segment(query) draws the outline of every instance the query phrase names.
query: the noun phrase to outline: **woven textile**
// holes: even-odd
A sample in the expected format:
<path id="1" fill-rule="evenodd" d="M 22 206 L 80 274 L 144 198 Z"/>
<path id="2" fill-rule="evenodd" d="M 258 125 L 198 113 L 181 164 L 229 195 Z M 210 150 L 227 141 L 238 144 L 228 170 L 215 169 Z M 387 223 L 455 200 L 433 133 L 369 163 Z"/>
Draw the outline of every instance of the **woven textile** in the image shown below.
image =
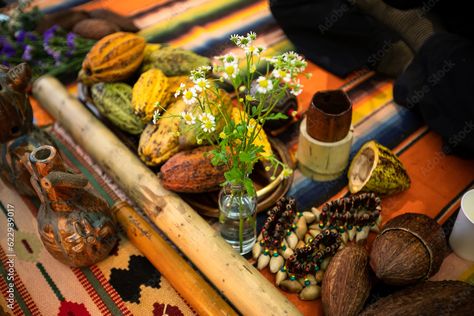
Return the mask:
<path id="1" fill-rule="evenodd" d="M 298 98 L 300 114 L 306 110 L 313 93 L 318 90 L 344 88 L 353 102 L 354 141 L 352 148 L 352 155 L 367 141 L 373 139 L 394 150 L 404 163 L 412 180 L 412 187 L 408 191 L 383 200 L 383 215 L 384 221 L 404 212 L 415 212 L 427 214 L 442 223 L 449 234 L 462 194 L 474 185 L 474 162 L 443 154 L 441 141 L 438 135 L 427 129 L 414 113 L 395 104 L 392 99 L 392 81 L 378 76 L 366 70 L 362 70 L 346 78 L 339 78 L 310 63 L 308 69 L 313 75 L 311 79 L 303 79 L 304 91 Z M 259 43 L 267 48 L 268 55 L 289 50 L 293 48 L 271 16 L 266 0 L 147 0 L 125 1 L 98 0 L 94 1 L 74 0 L 64 1 L 42 0 L 37 2 L 46 12 L 53 12 L 63 8 L 74 7 L 83 9 L 106 8 L 131 17 L 142 30 L 141 34 L 151 42 L 167 42 L 190 49 L 207 56 L 219 55 L 233 50 L 228 41 L 230 34 L 245 33 L 252 30 L 259 34 Z M 110 281 L 111 276 L 119 275 L 131 282 L 143 280 L 141 275 L 133 274 L 134 266 L 147 266 L 138 253 L 125 239 L 121 238 L 117 254 L 83 274 L 91 286 L 97 285 L 101 273 L 107 284 L 88 292 L 81 282 L 81 275 L 66 269 L 58 263 L 47 264 L 36 258 L 25 262 L 25 276 L 18 272 L 25 288 L 31 292 L 23 298 L 24 304 L 32 304 L 32 311 L 40 310 L 44 315 L 57 315 L 61 303 L 79 308 L 82 303 L 93 316 L 102 314 L 99 304 L 107 305 L 105 312 L 114 314 L 118 311 L 139 315 L 151 315 L 154 311 L 158 313 L 192 313 L 156 270 L 149 270 L 150 277 L 140 285 L 140 301 L 136 303 L 136 287 L 127 287 L 121 292 L 122 286 Z M 347 179 L 343 177 L 331 182 L 316 182 L 306 178 L 296 169 L 294 182 L 289 194 L 296 197 L 300 207 L 304 209 L 347 194 Z M 474 264 L 450 254 L 434 279 L 460 279 L 474 283 Z M 13 197 L 15 208 L 22 211 L 22 217 L 18 215 L 18 225 L 22 225 L 20 232 L 30 232 L 32 248 L 36 245 L 40 249 L 34 224 L 34 218 L 29 213 L 35 208 L 2 186 L 0 192 L 3 203 L 11 203 L 3 199 Z M 302 302 L 293 294 L 286 294 L 305 315 L 322 315 L 320 301 Z M 295 153 L 298 128 L 297 123 L 281 136 L 291 152 Z M 61 150 L 69 149 L 71 164 L 82 167 L 81 171 L 90 169 L 90 163 L 72 159 L 76 155 L 74 146 L 66 145 Z M 34 101 L 36 122 L 40 124 L 50 124 L 51 120 Z M 373 293 L 372 302 L 377 296 L 389 293 L 392 289 L 382 288 Z M 57 309 L 44 311 L 40 308 L 51 301 Z M 55 291 L 44 276 L 48 274 L 60 291 Z M 5 278 L 0 280 L 0 289 L 5 298 Z M 43 249 L 39 258 L 52 260 Z M 28 279 L 28 274 L 34 274 L 41 282 Z M 15 315 L 24 313 L 20 306 L 13 311 Z M 273 276 L 264 271 L 269 280 L 273 281 Z M 70 91 L 75 94 L 75 85 L 70 85 Z M 0 298 L 1 305 L 6 311 L 4 299 Z M 42 263 L 44 270 L 38 269 L 37 262 Z M 5 224 L 5 218 L 2 214 L 0 224 Z M 106 189 L 103 193 L 114 199 Z M 465 128 L 459 125 L 460 132 Z M 120 305 L 128 310 L 122 311 Z"/>

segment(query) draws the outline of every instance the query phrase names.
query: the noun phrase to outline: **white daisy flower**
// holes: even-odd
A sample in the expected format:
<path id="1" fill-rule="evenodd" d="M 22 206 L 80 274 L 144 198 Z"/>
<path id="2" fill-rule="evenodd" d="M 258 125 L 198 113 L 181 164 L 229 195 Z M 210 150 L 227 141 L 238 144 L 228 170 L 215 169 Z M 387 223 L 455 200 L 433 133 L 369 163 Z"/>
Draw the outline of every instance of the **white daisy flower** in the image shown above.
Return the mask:
<path id="1" fill-rule="evenodd" d="M 192 113 L 186 111 L 182 111 L 184 112 L 181 112 L 181 116 L 184 121 L 186 125 L 194 125 L 196 121 L 195 118 Z"/>
<path id="2" fill-rule="evenodd" d="M 233 53 L 229 53 L 225 55 L 220 57 L 222 60 L 224 64 L 234 63 L 238 63 L 238 59 Z"/>
<path id="3" fill-rule="evenodd" d="M 236 42 L 236 45 L 241 48 L 245 49 L 246 48 L 250 45 L 252 41 L 247 37 L 245 37 L 241 36 L 241 38 L 240 36 Z"/>
<path id="4" fill-rule="evenodd" d="M 203 131 L 207 133 L 211 133 L 211 132 L 215 131 L 215 122 L 210 120 L 204 122 L 202 122 L 201 127 Z"/>
<path id="5" fill-rule="evenodd" d="M 196 96 L 196 92 L 194 88 L 190 88 L 183 91 L 183 97 L 182 97 L 184 102 L 189 105 L 193 104 L 197 101 Z"/>
<path id="6" fill-rule="evenodd" d="M 264 48 L 262 47 L 258 47 L 251 45 L 250 45 L 246 47 L 245 46 L 244 50 L 247 55 L 249 55 L 251 54 L 255 56 L 258 56 L 263 52 Z"/>
<path id="7" fill-rule="evenodd" d="M 240 39 L 241 36 L 237 34 L 233 34 L 230 36 L 230 40 L 236 44 L 237 44 L 237 43 Z"/>
<path id="8" fill-rule="evenodd" d="M 290 82 L 291 80 L 291 73 L 284 71 L 285 70 L 275 68 L 272 72 L 272 76 L 276 78 L 281 79 L 285 82 Z"/>
<path id="9" fill-rule="evenodd" d="M 273 89 L 273 85 L 272 81 L 267 78 L 263 76 L 260 76 L 257 80 L 257 91 L 262 94 L 264 94 Z"/>
<path id="10" fill-rule="evenodd" d="M 206 89 L 209 89 L 210 87 L 209 81 L 207 79 L 203 78 L 198 78 L 198 79 L 194 81 L 195 85 L 194 87 L 196 91 L 201 92 Z"/>
<path id="11" fill-rule="evenodd" d="M 158 109 L 156 109 L 153 114 L 152 124 L 153 122 L 153 124 L 157 124 L 158 121 L 160 117 L 160 110 Z"/>
<path id="12" fill-rule="evenodd" d="M 199 121 L 202 123 L 210 122 L 214 123 L 215 122 L 215 118 L 211 113 L 207 113 L 207 112 L 199 115 Z"/>
<path id="13" fill-rule="evenodd" d="M 181 83 L 179 88 L 176 91 L 174 95 L 175 98 L 177 98 L 181 93 L 185 87 L 185 84 L 183 83 Z"/>
<path id="14" fill-rule="evenodd" d="M 299 80 L 290 86 L 291 90 L 290 91 L 293 95 L 298 96 L 300 94 L 301 94 L 303 86 L 300 82 Z"/>
<path id="15" fill-rule="evenodd" d="M 255 32 L 251 31 L 252 32 L 247 33 L 247 37 L 246 37 L 250 42 L 256 40 L 257 34 Z"/>
<path id="16" fill-rule="evenodd" d="M 239 70 L 238 67 L 237 63 L 227 63 L 229 64 L 224 64 L 223 75 L 225 79 L 229 79 L 234 78 L 237 76 Z"/>

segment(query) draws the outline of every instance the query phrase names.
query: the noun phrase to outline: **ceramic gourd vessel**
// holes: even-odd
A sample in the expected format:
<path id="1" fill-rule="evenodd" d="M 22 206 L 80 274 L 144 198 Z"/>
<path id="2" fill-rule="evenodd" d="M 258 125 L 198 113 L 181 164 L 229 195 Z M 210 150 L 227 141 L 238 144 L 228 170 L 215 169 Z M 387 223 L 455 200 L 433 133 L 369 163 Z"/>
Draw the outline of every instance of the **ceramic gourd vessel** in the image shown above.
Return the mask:
<path id="1" fill-rule="evenodd" d="M 29 155 L 29 167 L 32 174 L 31 181 L 41 201 L 41 205 L 37 217 L 39 234 L 45 247 L 53 257 L 65 264 L 74 267 L 80 267 L 89 266 L 103 260 L 113 248 L 117 240 L 117 229 L 114 219 L 107 202 L 100 198 L 93 192 L 87 179 L 84 175 L 74 173 L 66 168 L 61 158 L 54 147 L 46 145 L 37 148 Z"/>
<path id="2" fill-rule="evenodd" d="M 33 125 L 32 109 L 26 92 L 31 76 L 31 70 L 27 64 L 23 63 L 11 68 L 7 68 L 0 65 L 0 177 L 6 184 L 11 186 L 21 194 L 35 196 L 35 193 L 30 183 L 30 174 L 25 166 L 28 159 L 26 154 L 28 154 L 38 146 L 47 144 L 51 145 L 53 142 L 47 133 Z"/>

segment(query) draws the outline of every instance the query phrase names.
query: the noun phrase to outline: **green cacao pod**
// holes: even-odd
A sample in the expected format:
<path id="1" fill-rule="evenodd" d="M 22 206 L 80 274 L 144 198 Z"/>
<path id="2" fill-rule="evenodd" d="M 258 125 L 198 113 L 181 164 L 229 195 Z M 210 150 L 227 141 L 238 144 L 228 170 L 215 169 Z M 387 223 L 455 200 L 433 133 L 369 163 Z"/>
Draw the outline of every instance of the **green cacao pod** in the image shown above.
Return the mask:
<path id="1" fill-rule="evenodd" d="M 139 134 L 143 131 L 144 125 L 138 116 L 134 114 L 131 103 L 132 95 L 132 88 L 128 85 L 124 83 L 99 83 L 92 86 L 92 97 L 95 105 L 101 114 L 109 119 L 111 122 L 122 130 L 132 134 Z"/>
<path id="2" fill-rule="evenodd" d="M 402 163 L 395 154 L 385 147 L 375 141 L 370 141 L 364 144 L 352 160 L 348 173 L 350 192 L 354 194 L 358 192 L 372 192 L 385 195 L 400 192 L 408 189 L 411 182 L 407 172 Z"/>
<path id="3" fill-rule="evenodd" d="M 190 71 L 200 66 L 210 65 L 210 59 L 199 55 L 198 55 L 191 51 L 180 48 L 169 47 L 164 47 L 151 53 L 146 60 L 144 60 L 142 71 L 143 72 L 153 68 L 157 68 L 163 71 L 166 76 L 170 76 L 189 75 Z"/>

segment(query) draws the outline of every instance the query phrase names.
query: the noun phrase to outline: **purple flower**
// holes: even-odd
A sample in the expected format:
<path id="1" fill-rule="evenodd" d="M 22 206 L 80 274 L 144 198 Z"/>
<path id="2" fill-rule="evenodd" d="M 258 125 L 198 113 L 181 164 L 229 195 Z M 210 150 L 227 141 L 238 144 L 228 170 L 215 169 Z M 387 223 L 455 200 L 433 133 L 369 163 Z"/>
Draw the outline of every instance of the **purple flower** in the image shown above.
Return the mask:
<path id="1" fill-rule="evenodd" d="M 75 34 L 71 32 L 67 34 L 67 44 L 69 48 L 73 49 L 75 46 L 75 44 L 76 34 Z"/>
<path id="2" fill-rule="evenodd" d="M 25 38 L 26 38 L 27 32 L 23 31 L 25 30 L 19 30 L 21 31 L 17 31 L 15 34 L 16 41 L 20 43 L 24 42 Z"/>
<path id="3" fill-rule="evenodd" d="M 54 50 L 52 47 L 46 44 L 45 43 L 44 48 L 47 54 L 54 58 L 57 64 L 59 61 L 61 56 L 61 52 L 59 51 Z"/>
<path id="4" fill-rule="evenodd" d="M 12 57 L 16 54 L 16 50 L 15 49 L 5 36 L 0 36 L 0 53 L 1 55 L 5 55 L 8 58 Z"/>
<path id="5" fill-rule="evenodd" d="M 31 32 L 27 32 L 29 33 L 26 33 L 26 38 L 31 41 L 35 41 L 39 38 L 36 35 Z"/>
<path id="6" fill-rule="evenodd" d="M 43 34 L 43 41 L 45 44 L 49 43 L 49 41 L 54 37 L 56 30 L 57 32 L 58 27 L 57 25 L 53 25 L 52 27 L 46 30 Z"/>
<path id="7" fill-rule="evenodd" d="M 76 35 L 73 33 L 68 33 L 67 36 L 66 35 L 68 49 L 67 56 L 71 56 L 73 53 L 75 49 L 76 44 L 75 43 Z"/>
<path id="8" fill-rule="evenodd" d="M 33 50 L 33 47 L 30 45 L 26 45 L 24 52 L 22 56 L 22 59 L 28 61 L 30 61 L 32 58 L 32 54 L 31 54 Z"/>

